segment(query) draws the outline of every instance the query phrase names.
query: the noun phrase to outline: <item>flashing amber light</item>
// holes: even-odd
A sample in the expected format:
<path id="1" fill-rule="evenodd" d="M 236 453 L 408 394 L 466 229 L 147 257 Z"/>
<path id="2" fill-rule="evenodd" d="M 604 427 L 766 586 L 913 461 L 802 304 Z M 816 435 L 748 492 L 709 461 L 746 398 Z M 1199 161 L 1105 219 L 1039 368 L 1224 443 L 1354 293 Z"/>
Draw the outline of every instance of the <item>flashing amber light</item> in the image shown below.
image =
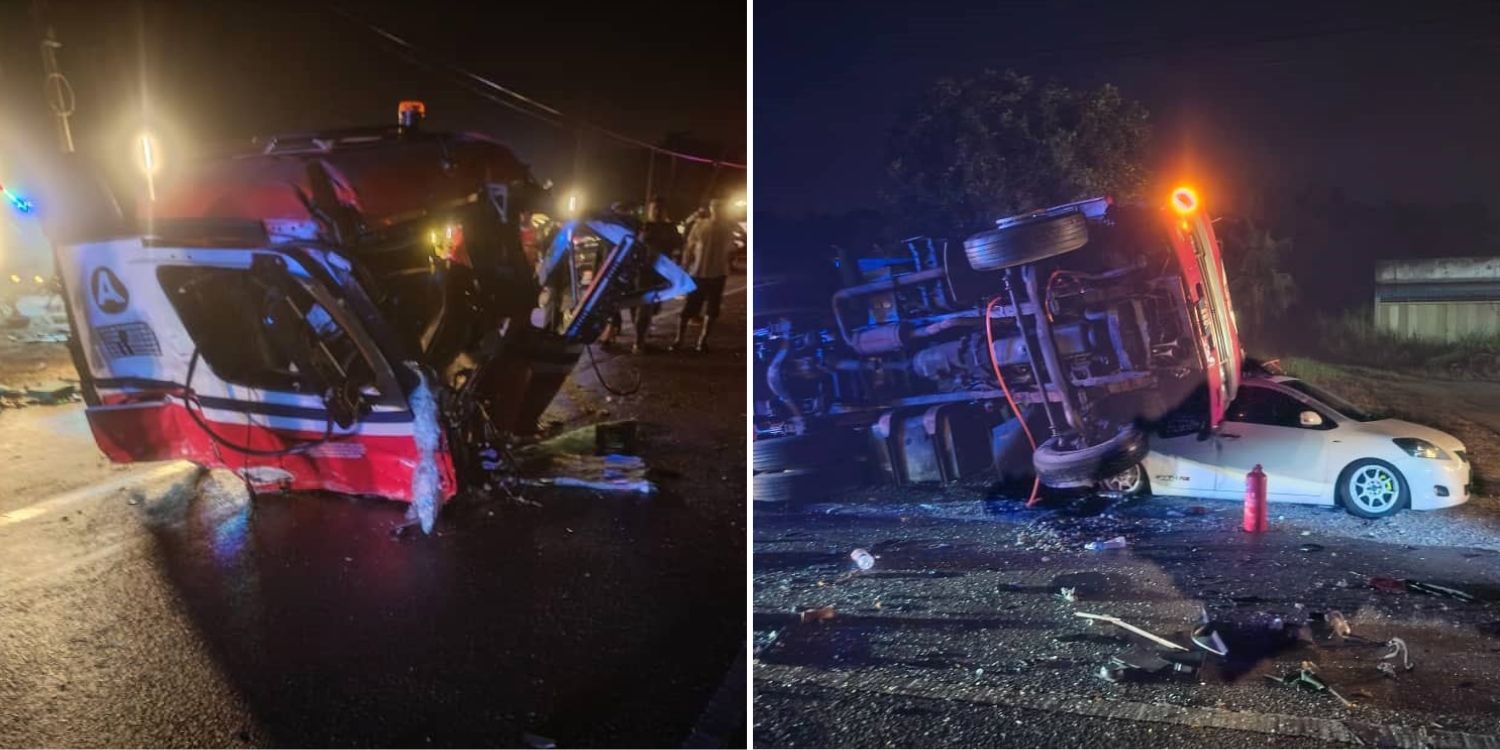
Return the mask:
<path id="1" fill-rule="evenodd" d="M 1183 186 L 1173 190 L 1170 201 L 1172 207 L 1177 213 L 1185 215 L 1196 211 L 1199 205 L 1198 197 L 1195 191 L 1191 188 Z"/>

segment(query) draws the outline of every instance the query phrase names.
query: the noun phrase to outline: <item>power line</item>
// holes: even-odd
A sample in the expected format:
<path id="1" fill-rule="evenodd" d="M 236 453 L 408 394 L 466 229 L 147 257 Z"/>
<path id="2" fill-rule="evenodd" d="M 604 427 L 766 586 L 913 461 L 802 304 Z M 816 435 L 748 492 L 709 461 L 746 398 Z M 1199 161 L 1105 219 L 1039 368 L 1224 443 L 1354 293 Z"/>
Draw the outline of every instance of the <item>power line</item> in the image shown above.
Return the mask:
<path id="1" fill-rule="evenodd" d="M 570 121 L 583 128 L 597 132 L 612 139 L 685 161 L 744 170 L 746 165 L 667 149 L 567 115 L 557 109 L 453 63 L 432 63 L 422 58 L 425 51 L 399 36 L 372 23 L 366 22 L 339 6 L 333 4 L 332 9 L 349 20 L 362 25 L 372 33 L 405 50 L 401 56 L 409 62 L 430 70 L 439 68 L 446 69 L 471 83 L 467 90 L 488 100 L 556 127 L 566 127 L 566 123 L 558 120 Z M 539 112 L 474 89 L 473 83 L 523 103 Z"/>

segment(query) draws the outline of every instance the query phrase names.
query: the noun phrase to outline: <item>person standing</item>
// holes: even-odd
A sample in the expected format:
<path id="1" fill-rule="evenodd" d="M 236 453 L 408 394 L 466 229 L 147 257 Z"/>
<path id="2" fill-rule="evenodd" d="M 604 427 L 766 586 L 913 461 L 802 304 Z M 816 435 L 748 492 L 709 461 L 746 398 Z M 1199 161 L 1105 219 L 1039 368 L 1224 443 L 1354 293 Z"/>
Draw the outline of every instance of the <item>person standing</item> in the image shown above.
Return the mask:
<path id="1" fill-rule="evenodd" d="M 645 219 L 638 234 L 648 254 L 645 265 L 649 269 L 658 255 L 665 255 L 675 261 L 683 245 L 683 238 L 676 225 L 666 218 L 665 203 L 662 197 L 656 196 L 647 203 Z M 660 307 L 659 303 L 645 303 L 632 309 L 632 322 L 635 338 L 632 353 L 639 354 L 647 351 L 647 337 L 653 317 Z M 646 276 L 654 278 L 654 274 L 648 270 Z"/>
<path id="2" fill-rule="evenodd" d="M 718 199 L 710 200 L 708 217 L 694 222 L 687 236 L 684 258 L 687 271 L 697 287 L 687 298 L 679 320 L 676 337 L 672 346 L 674 350 L 682 348 L 690 319 L 701 317 L 701 328 L 695 349 L 700 352 L 707 351 L 707 340 L 714 320 L 720 315 L 726 279 L 730 271 L 730 260 L 734 250 L 734 233 L 737 225 L 726 217 L 723 202 Z"/>

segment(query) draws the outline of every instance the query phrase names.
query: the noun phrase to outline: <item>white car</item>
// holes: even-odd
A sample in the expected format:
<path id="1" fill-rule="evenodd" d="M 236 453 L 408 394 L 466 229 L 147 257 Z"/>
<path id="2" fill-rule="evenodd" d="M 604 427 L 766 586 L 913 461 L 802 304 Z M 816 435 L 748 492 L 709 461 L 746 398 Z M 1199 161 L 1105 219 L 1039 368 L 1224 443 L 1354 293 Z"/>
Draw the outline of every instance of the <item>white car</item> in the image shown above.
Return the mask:
<path id="1" fill-rule="evenodd" d="M 1404 508 L 1433 509 L 1463 504 L 1470 496 L 1471 467 L 1463 444 L 1451 435 L 1429 427 L 1367 413 L 1335 395 L 1292 377 L 1275 376 L 1245 379 L 1217 432 L 1204 432 L 1201 417 L 1165 418 L 1151 437 L 1151 450 L 1141 466 L 1103 482 L 1103 489 L 1126 493 L 1151 492 L 1158 495 L 1232 499 L 1243 499 L 1247 474 L 1258 463 L 1267 476 L 1269 501 L 1342 506 L 1351 514 L 1364 518 L 1384 518 Z M 1199 416 L 1207 410 L 1187 403 L 1179 413 Z"/>

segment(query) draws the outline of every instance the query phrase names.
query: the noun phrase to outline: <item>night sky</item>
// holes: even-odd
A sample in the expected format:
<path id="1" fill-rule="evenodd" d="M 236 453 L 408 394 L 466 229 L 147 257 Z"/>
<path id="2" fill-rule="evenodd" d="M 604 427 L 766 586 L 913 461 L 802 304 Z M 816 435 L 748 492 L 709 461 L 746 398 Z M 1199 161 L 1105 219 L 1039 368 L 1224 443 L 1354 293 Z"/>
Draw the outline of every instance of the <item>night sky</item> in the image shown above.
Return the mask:
<path id="1" fill-rule="evenodd" d="M 878 207 L 888 135 L 898 115 L 936 78 L 1006 68 L 1076 86 L 1113 83 L 1151 110 L 1158 174 L 1182 175 L 1208 186 L 1220 209 L 1252 192 L 1337 188 L 1362 201 L 1473 202 L 1500 209 L 1500 6 L 1481 2 L 1312 2 L 1228 4 L 1193 2 L 910 3 L 906 2 L 804 3 L 758 0 L 754 7 L 755 211 L 783 217 Z"/>
<path id="2" fill-rule="evenodd" d="M 622 191 L 601 173 L 643 192 L 646 152 L 588 135 L 580 148 L 572 132 L 529 119 L 474 96 L 448 75 L 425 71 L 402 60 L 369 31 L 337 15 L 321 2 L 190 2 L 183 0 L 82 2 L 50 1 L 45 12 L 64 46 L 58 57 L 79 99 L 73 122 L 80 150 L 103 154 L 123 153 L 144 119 L 153 121 L 173 155 L 195 153 L 212 144 L 268 133 L 393 123 L 398 99 L 424 99 L 433 129 L 482 130 L 510 144 L 541 178 L 569 184 L 577 161 L 582 179 L 604 192 Z M 746 130 L 745 10 L 733 4 L 695 3 L 662 9 L 653 4 L 469 3 L 440 0 L 369 2 L 343 2 L 358 16 L 564 112 L 652 143 L 680 132 L 711 157 L 744 162 Z M 0 94 L 6 104 L 0 124 L 0 152 L 9 144 L 11 162 L 22 160 L 14 151 L 54 147 L 41 89 L 41 66 L 32 0 L 5 0 L 0 3 Z"/>

